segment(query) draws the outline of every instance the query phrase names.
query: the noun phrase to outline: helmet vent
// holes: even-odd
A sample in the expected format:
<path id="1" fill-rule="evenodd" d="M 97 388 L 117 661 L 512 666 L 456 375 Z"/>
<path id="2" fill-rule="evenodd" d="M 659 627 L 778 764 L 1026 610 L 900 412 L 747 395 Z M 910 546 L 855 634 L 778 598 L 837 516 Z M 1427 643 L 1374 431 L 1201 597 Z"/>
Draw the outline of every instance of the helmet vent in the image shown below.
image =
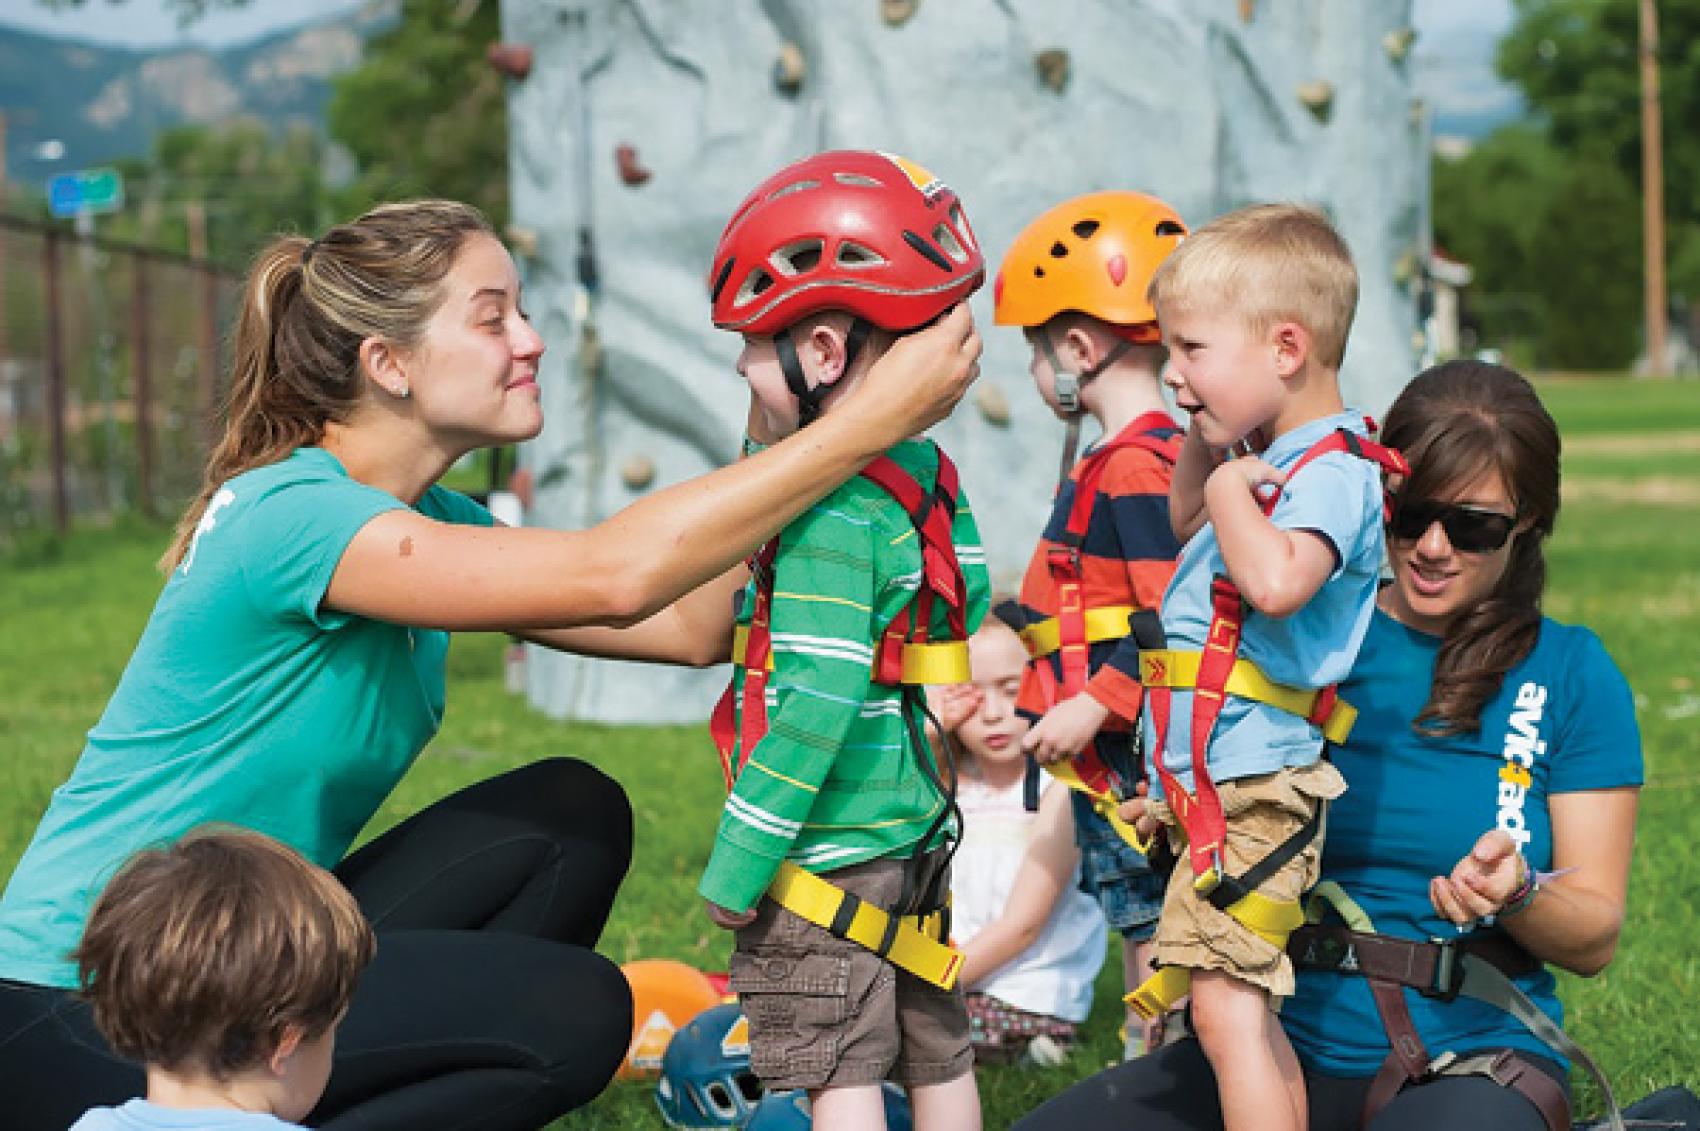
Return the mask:
<path id="1" fill-rule="evenodd" d="M 1051 247 L 1049 253 L 1052 258 L 1059 259 L 1065 258 L 1069 253 L 1068 247 L 1060 241 L 1056 241 Z"/>
<path id="2" fill-rule="evenodd" d="M 952 270 L 951 263 L 939 250 L 927 242 L 925 238 L 912 231 L 905 229 L 902 234 L 904 239 L 911 247 L 941 270 L 949 274 Z"/>
<path id="3" fill-rule="evenodd" d="M 968 254 L 952 231 L 945 224 L 939 224 L 934 229 L 932 234 L 934 239 L 951 259 L 960 264 L 966 263 L 968 259 Z"/>
<path id="4" fill-rule="evenodd" d="M 1094 219 L 1088 219 L 1077 222 L 1072 226 L 1072 230 L 1076 237 L 1085 240 L 1090 239 L 1100 229 L 1100 222 Z"/>
<path id="5" fill-rule="evenodd" d="M 713 284 L 711 295 L 711 302 L 717 302 L 729 278 L 734 266 L 735 260 L 729 257 L 719 272 Z"/>
<path id="6" fill-rule="evenodd" d="M 1033 270 L 1033 273 L 1036 278 L 1045 278 L 1045 272 L 1043 267 L 1035 266 Z"/>
<path id="7" fill-rule="evenodd" d="M 1184 226 L 1174 220 L 1166 219 L 1158 222 L 1154 234 L 1159 237 L 1176 236 L 1184 236 L 1186 232 Z"/>
<path id="8" fill-rule="evenodd" d="M 950 212 L 950 219 L 956 230 L 961 233 L 962 237 L 970 247 L 974 247 L 977 242 L 965 215 L 959 204 L 953 202 Z"/>
<path id="9" fill-rule="evenodd" d="M 870 267 L 883 264 L 887 261 L 874 250 L 849 240 L 840 242 L 835 259 L 838 266 L 849 268 Z"/>
<path id="10" fill-rule="evenodd" d="M 837 172 L 833 175 L 837 183 L 848 186 L 877 188 L 882 187 L 882 182 L 872 177 L 864 174 L 849 172 Z"/>
<path id="11" fill-rule="evenodd" d="M 819 187 L 819 181 L 805 179 L 788 184 L 774 191 L 766 198 L 768 203 L 793 193 Z"/>
<path id="12" fill-rule="evenodd" d="M 773 286 L 775 281 L 772 275 L 761 267 L 757 267 L 747 276 L 734 301 L 734 306 L 742 306 L 753 299 L 758 297 Z"/>
<path id="13" fill-rule="evenodd" d="M 789 244 L 775 251 L 769 260 L 776 271 L 788 277 L 794 277 L 814 269 L 820 262 L 824 249 L 823 241 L 818 238 L 810 238 Z"/>

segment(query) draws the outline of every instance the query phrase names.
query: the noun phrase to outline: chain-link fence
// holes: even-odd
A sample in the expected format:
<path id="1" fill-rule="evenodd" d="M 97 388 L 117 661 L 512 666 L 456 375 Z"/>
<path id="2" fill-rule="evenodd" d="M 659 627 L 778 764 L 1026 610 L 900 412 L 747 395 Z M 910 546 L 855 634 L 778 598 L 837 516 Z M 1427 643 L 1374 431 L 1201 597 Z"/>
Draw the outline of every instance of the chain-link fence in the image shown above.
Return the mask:
<path id="1" fill-rule="evenodd" d="M 163 252 L 70 234 L 40 223 L 0 215 L 0 543 L 30 529 L 65 529 L 73 519 L 106 517 L 127 510 L 169 515 L 196 488 L 223 375 L 221 340 L 238 298 L 239 279 L 221 267 Z"/>

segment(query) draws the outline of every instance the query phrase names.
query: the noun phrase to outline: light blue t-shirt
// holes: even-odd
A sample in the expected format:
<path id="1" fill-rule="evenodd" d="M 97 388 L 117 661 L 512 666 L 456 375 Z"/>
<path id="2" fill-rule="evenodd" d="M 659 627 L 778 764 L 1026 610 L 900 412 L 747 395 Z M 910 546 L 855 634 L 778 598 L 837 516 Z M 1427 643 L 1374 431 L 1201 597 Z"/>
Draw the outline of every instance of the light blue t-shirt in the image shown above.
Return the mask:
<path id="1" fill-rule="evenodd" d="M 1518 840 L 1530 865 L 1546 871 L 1553 865 L 1549 796 L 1641 784 L 1642 754 L 1631 689 L 1593 632 L 1544 620 L 1532 654 L 1508 672 L 1499 693 L 1484 706 L 1479 733 L 1441 738 L 1421 738 L 1410 729 L 1428 694 L 1440 641 L 1376 613 L 1356 667 L 1340 692 L 1361 711 L 1349 740 L 1330 755 L 1350 788 L 1330 806 L 1322 878 L 1339 882 L 1383 934 L 1419 940 L 1459 937 L 1452 924 L 1436 915 L 1427 893 L 1430 877 L 1447 875 L 1483 833 L 1498 826 Z M 1300 969 L 1295 996 L 1285 1000 L 1280 1017 L 1302 1061 L 1325 1074 L 1362 1077 L 1376 1072 L 1390 1048 L 1367 982 L 1363 977 Z M 1508 1013 L 1462 996 L 1449 1004 L 1404 991 L 1413 1020 L 1430 1054 L 1508 1047 L 1563 1060 Z M 1544 970 L 1516 981 L 1556 1023 L 1563 1018 L 1552 975 Z"/>
<path id="2" fill-rule="evenodd" d="M 106 1107 L 90 1109 L 71 1126 L 70 1131 L 304 1131 L 302 1125 L 283 1121 L 271 1115 L 224 1109 L 182 1109 L 162 1107 L 141 1099 L 135 1099 L 115 1108 Z"/>
<path id="3" fill-rule="evenodd" d="M 390 495 L 352 480 L 331 453 L 304 447 L 283 461 L 236 476 L 213 497 L 183 563 L 171 572 L 122 678 L 67 782 L 59 787 L 0 901 L 0 978 L 72 988 L 77 972 L 64 956 L 78 942 L 91 904 L 118 866 L 142 847 L 172 842 L 203 822 L 246 826 L 290 844 L 323 867 L 333 867 L 439 727 L 444 705 L 447 632 L 401 627 L 320 608 L 333 573 L 352 536 L 373 517 L 406 505 Z M 415 509 L 440 521 L 489 526 L 489 513 L 465 496 L 432 487 Z"/>
<path id="4" fill-rule="evenodd" d="M 1279 684 L 1316 689 L 1341 681 L 1350 670 L 1370 620 L 1383 553 L 1382 482 L 1377 464 L 1342 451 L 1312 458 L 1284 487 L 1270 518 L 1282 530 L 1315 532 L 1327 541 L 1335 552 L 1336 568 L 1306 605 L 1286 618 L 1271 618 L 1246 606 L 1239 653 Z M 1321 756 L 1321 731 L 1296 715 L 1238 697 L 1227 698 L 1206 755 L 1212 778 L 1220 782 L 1311 764 Z M 1226 573 L 1216 533 L 1208 522 L 1185 544 L 1162 603 L 1161 618 L 1170 649 L 1200 651 L 1211 620 L 1210 590 L 1215 577 Z M 1342 428 L 1361 436 L 1368 435 L 1363 415 L 1349 411 L 1304 424 L 1272 442 L 1261 458 L 1281 471 L 1290 469 L 1313 445 Z M 1191 692 L 1173 692 L 1165 766 L 1191 790 Z M 1146 750 L 1157 752 L 1148 706 L 1145 714 Z M 1160 794 L 1157 776 L 1152 774 L 1153 791 Z"/>

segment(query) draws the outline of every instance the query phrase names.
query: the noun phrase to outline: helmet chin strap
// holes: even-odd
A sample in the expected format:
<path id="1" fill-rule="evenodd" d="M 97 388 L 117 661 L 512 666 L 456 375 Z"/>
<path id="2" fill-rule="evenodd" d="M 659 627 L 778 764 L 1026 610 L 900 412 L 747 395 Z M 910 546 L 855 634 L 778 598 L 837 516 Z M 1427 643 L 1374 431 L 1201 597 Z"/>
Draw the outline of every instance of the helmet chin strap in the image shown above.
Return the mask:
<path id="1" fill-rule="evenodd" d="M 1067 416 L 1065 441 L 1058 478 L 1059 489 L 1067 480 L 1077 457 L 1081 419 L 1085 412 L 1080 403 L 1080 393 L 1083 386 L 1128 352 L 1135 343 L 1122 339 L 1094 365 L 1077 373 L 1063 367 L 1048 331 L 1040 329 L 1036 336 L 1053 374 L 1055 393 L 1059 407 Z"/>
<path id="2" fill-rule="evenodd" d="M 799 427 L 807 426 L 820 416 L 822 403 L 834 386 L 825 383 L 810 387 L 799 357 L 791 330 L 787 329 L 774 337 L 776 352 L 788 388 L 799 403 Z M 844 373 L 848 373 L 865 344 L 872 329 L 871 324 L 855 315 L 846 334 Z"/>

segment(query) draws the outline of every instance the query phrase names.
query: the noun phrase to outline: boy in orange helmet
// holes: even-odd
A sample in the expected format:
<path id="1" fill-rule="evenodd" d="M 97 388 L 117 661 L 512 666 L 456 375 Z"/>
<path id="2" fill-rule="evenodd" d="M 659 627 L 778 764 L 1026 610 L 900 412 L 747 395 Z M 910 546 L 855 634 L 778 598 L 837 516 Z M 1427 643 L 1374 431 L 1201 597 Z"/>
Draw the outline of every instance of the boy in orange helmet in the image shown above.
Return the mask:
<path id="1" fill-rule="evenodd" d="M 1158 377 L 1166 357 L 1147 290 L 1154 272 L 1188 231 L 1175 209 L 1155 197 L 1123 190 L 1076 197 L 1044 213 L 1022 230 L 1006 255 L 995 284 L 995 322 L 1021 327 L 1033 351 L 1029 370 L 1044 401 L 1069 429 L 1053 510 L 1020 589 L 1018 617 L 1030 656 L 1018 707 L 1037 721 L 1023 742 L 1029 752 L 1073 785 L 1083 884 L 1124 939 L 1124 976 L 1128 989 L 1144 981 L 1166 882 L 1112 823 L 1113 798 L 1130 795 L 1143 774 L 1137 726 L 1141 699 L 1137 634 L 1156 627 L 1155 612 L 1181 550 L 1170 526 L 1168 496 L 1181 436 L 1162 399 Z M 1129 1014 L 1127 1053 L 1133 1056 L 1159 1039 L 1162 1027 Z M 1102 427 L 1102 439 L 1077 463 L 1073 462 L 1081 418 L 1088 414 Z"/>

